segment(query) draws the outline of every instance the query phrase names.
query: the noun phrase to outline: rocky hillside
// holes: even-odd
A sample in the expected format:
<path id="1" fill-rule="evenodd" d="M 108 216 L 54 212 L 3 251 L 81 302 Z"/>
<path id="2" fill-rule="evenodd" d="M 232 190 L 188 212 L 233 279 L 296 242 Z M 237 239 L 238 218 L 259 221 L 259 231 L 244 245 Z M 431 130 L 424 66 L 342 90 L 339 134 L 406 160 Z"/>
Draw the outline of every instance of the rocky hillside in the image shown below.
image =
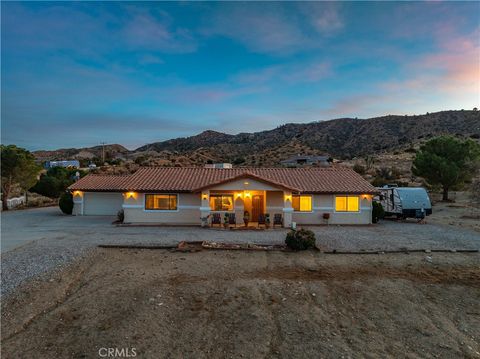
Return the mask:
<path id="1" fill-rule="evenodd" d="M 174 139 L 148 144 L 130 152 L 121 145 L 106 145 L 106 150 L 111 158 L 124 157 L 136 160 L 137 164 L 148 165 L 181 166 L 202 165 L 208 160 L 220 162 L 232 162 L 236 165 L 275 166 L 282 160 L 299 153 L 313 155 L 328 154 L 337 159 L 348 159 L 397 151 L 403 151 L 432 137 L 444 134 L 480 138 L 480 111 L 447 111 L 411 116 L 398 116 L 392 115 L 366 119 L 358 119 L 346 118 L 302 124 L 290 123 L 271 130 L 252 133 L 243 133 L 232 135 L 209 130 L 194 136 Z M 80 158 L 101 157 L 102 145 L 90 148 L 76 149 L 65 149 L 54 151 L 38 151 L 34 154 L 40 159 Z"/>
<path id="2" fill-rule="evenodd" d="M 34 156 L 39 160 L 51 160 L 74 159 L 86 159 L 101 158 L 102 154 L 102 145 L 86 148 L 75 148 L 61 149 L 49 151 L 37 151 L 33 152 Z M 110 145 L 105 145 L 104 148 L 106 156 L 107 157 L 115 158 L 117 156 L 122 156 L 130 151 L 121 145 L 117 144 L 112 144 Z"/>
<path id="3" fill-rule="evenodd" d="M 358 119 L 346 118 L 303 124 L 287 124 L 272 130 L 253 133 L 241 133 L 237 135 L 230 135 L 213 131 L 207 131 L 195 136 L 154 143 L 139 148 L 135 152 L 152 151 L 167 151 L 179 154 L 185 154 L 200 150 L 206 151 L 216 160 L 234 161 L 239 158 L 257 157 L 284 148 L 283 154 L 303 152 L 314 153 L 327 153 L 338 158 L 349 158 L 388 151 L 415 143 L 421 140 L 443 134 L 467 136 L 480 136 L 480 111 L 445 111 L 423 115 L 407 116 L 396 116 L 392 115 L 368 119 Z"/>

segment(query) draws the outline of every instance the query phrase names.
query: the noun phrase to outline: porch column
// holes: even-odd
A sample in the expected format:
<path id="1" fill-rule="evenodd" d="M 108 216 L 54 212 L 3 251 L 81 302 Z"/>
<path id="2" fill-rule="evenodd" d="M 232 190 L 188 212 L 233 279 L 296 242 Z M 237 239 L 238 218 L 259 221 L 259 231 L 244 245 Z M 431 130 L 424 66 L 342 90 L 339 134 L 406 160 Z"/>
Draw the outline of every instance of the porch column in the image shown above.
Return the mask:
<path id="1" fill-rule="evenodd" d="M 236 221 L 237 225 L 241 225 L 243 223 L 244 211 L 244 206 L 243 191 L 241 192 L 235 192 L 234 195 L 234 208 L 236 219 Z"/>
<path id="2" fill-rule="evenodd" d="M 284 197 L 283 220 L 284 228 L 290 228 L 292 224 L 292 215 L 294 210 L 292 206 L 292 193 L 289 191 L 284 191 Z"/>
<path id="3" fill-rule="evenodd" d="M 201 194 L 201 204 L 200 208 L 201 216 L 201 223 L 202 227 L 208 226 L 209 221 L 205 219 L 210 215 L 211 210 L 210 209 L 209 199 L 210 195 L 210 190 L 203 190 Z"/>
<path id="4" fill-rule="evenodd" d="M 84 196 L 84 193 L 80 191 L 74 191 L 72 195 L 73 197 L 73 201 L 74 205 L 73 209 L 72 214 L 77 216 L 85 214 L 84 213 L 84 204 L 83 200 Z"/>

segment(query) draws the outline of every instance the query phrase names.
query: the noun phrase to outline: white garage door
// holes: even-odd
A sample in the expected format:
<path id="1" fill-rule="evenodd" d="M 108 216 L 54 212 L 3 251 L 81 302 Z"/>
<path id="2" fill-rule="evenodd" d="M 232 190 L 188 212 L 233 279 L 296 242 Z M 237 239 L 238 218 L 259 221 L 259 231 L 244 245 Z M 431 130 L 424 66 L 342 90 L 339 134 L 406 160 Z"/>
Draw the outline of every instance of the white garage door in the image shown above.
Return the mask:
<path id="1" fill-rule="evenodd" d="M 122 209 L 123 199 L 122 193 L 104 193 L 88 192 L 84 194 L 84 215 L 116 215 L 118 211 Z"/>

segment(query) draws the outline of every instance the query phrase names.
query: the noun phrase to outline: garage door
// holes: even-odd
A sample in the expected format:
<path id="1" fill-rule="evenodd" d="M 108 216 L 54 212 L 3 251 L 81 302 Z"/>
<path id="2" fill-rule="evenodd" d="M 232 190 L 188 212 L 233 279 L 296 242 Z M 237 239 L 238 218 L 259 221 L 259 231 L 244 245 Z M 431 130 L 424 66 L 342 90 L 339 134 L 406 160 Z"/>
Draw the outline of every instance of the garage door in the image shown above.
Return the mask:
<path id="1" fill-rule="evenodd" d="M 102 193 L 88 192 L 84 194 L 84 215 L 116 215 L 118 211 L 122 209 L 123 199 L 122 193 Z"/>

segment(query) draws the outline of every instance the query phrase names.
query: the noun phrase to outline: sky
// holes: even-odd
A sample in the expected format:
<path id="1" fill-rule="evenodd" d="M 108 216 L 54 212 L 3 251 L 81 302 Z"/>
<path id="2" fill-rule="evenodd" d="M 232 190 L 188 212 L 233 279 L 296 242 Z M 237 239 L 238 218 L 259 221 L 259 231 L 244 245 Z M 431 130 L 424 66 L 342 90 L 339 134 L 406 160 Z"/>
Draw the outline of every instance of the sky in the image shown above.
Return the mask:
<path id="1" fill-rule="evenodd" d="M 389 114 L 417 114 L 453 109 L 471 109 L 479 106 L 480 82 L 480 2 L 170 2 L 1 2 L 1 109 L 2 143 L 19 145 L 30 150 L 93 146 L 104 142 L 122 144 L 131 150 L 147 143 L 193 135 L 208 129 L 234 134 L 272 129 L 286 123 L 301 123 L 347 117 L 367 118 Z"/>

